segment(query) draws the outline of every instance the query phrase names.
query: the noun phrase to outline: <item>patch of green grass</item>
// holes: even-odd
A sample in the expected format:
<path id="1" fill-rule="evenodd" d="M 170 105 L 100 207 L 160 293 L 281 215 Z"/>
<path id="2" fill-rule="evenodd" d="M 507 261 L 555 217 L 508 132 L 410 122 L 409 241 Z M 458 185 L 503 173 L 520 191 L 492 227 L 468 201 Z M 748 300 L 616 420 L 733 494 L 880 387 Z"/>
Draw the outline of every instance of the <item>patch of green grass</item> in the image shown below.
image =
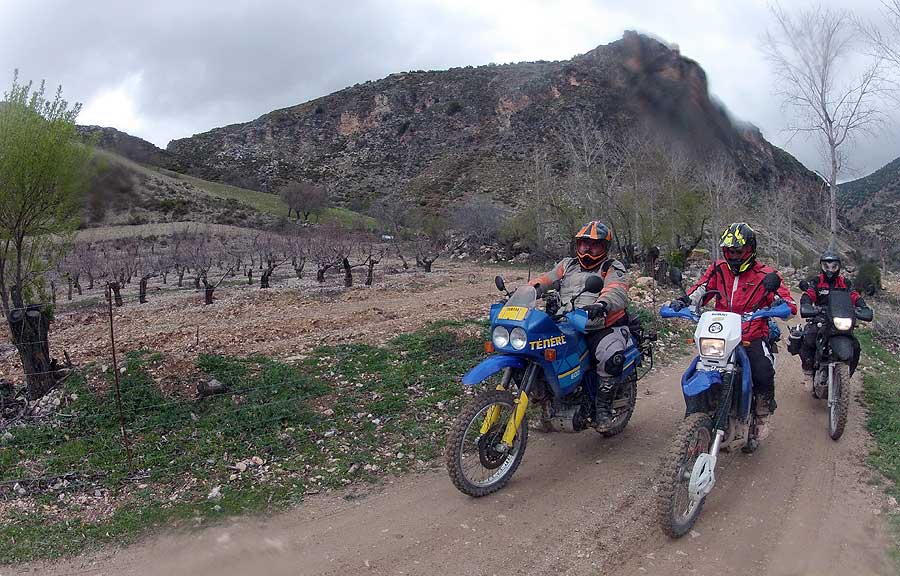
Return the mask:
<path id="1" fill-rule="evenodd" d="M 248 206 L 257 211 L 270 214 L 277 217 L 287 217 L 288 206 L 279 195 L 260 191 L 252 190 L 210 181 L 164 169 L 159 169 L 163 174 L 189 183 L 205 191 L 215 197 L 236 201 Z M 360 226 L 371 231 L 377 229 L 377 222 L 372 218 L 344 208 L 333 207 L 324 209 L 321 213 L 312 215 L 310 219 L 313 223 L 337 224 L 349 228 Z"/>
<path id="2" fill-rule="evenodd" d="M 857 333 L 863 349 L 863 364 L 867 366 L 863 376 L 863 395 L 868 408 L 867 427 L 877 443 L 869 455 L 868 462 L 889 480 L 889 485 L 885 488 L 887 493 L 900 501 L 900 359 L 893 353 L 878 343 L 869 332 L 861 331 Z M 900 514 L 891 514 L 891 524 L 897 539 L 892 554 L 900 568 Z"/>
<path id="3" fill-rule="evenodd" d="M 160 172 L 170 177 L 187 182 L 218 198 L 235 200 L 251 207 L 255 210 L 277 216 L 287 216 L 287 206 L 279 195 L 273 194 L 205 180 L 192 176 L 164 169 L 159 169 Z"/>
<path id="4" fill-rule="evenodd" d="M 325 208 L 320 214 L 311 216 L 312 222 L 320 222 L 324 224 L 334 224 L 349 228 L 362 228 L 369 231 L 376 231 L 378 228 L 378 223 L 374 218 L 367 216 L 361 214 L 345 208 L 335 207 Z"/>
<path id="5" fill-rule="evenodd" d="M 451 418 L 458 412 L 464 396 L 458 379 L 480 359 L 487 327 L 485 323 L 437 322 L 415 333 L 399 335 L 382 347 L 354 344 L 316 348 L 300 365 L 290 365 L 260 356 L 244 358 L 202 354 L 196 362 L 201 371 L 227 385 L 227 392 L 200 400 L 163 395 L 151 374 L 166 359 L 158 353 L 140 349 L 126 354 L 120 375 L 122 407 L 134 459 L 130 467 L 122 444 L 112 374 L 91 366 L 85 374 L 106 381 L 99 394 L 84 375 L 68 380 L 62 414 L 56 422 L 13 429 L 13 441 L 0 447 L 0 482 L 44 476 L 44 482 L 23 482 L 31 506 L 0 521 L 0 541 L 13 544 L 0 547 L 0 564 L 72 554 L 104 544 L 131 542 L 152 527 L 187 528 L 229 515 L 261 512 L 298 502 L 307 492 L 340 487 L 356 481 L 371 481 L 386 473 L 398 473 L 438 456 Z M 92 499 L 112 499 L 116 508 L 100 516 L 90 513 Z M 238 465 L 255 457 L 265 462 L 240 470 Z M 214 487 L 220 487 L 221 498 L 207 498 Z"/>

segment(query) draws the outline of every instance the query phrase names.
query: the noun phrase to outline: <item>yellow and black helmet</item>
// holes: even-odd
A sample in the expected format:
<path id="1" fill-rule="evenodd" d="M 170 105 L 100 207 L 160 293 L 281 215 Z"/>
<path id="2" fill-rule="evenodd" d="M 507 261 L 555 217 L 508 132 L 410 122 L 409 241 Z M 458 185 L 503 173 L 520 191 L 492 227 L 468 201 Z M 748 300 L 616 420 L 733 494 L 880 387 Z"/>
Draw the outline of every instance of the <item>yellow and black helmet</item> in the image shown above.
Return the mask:
<path id="1" fill-rule="evenodd" d="M 731 224 L 723 233 L 720 239 L 720 245 L 724 258 L 735 275 L 746 271 L 753 266 L 757 255 L 757 241 L 755 232 L 748 224 L 741 222 Z"/>

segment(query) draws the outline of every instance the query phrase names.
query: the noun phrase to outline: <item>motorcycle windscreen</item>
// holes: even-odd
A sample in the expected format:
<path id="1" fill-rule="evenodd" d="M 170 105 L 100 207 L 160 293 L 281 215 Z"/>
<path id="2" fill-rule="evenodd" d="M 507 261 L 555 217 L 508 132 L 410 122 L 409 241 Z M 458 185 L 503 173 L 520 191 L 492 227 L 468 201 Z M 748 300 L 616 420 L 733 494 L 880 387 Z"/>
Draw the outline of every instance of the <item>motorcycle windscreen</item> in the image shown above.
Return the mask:
<path id="1" fill-rule="evenodd" d="M 828 299 L 828 305 L 831 318 L 855 318 L 855 309 L 853 305 L 852 299 L 849 291 L 838 289 L 832 289 L 829 294 Z"/>
<path id="2" fill-rule="evenodd" d="M 514 321 L 519 322 L 524 320 L 529 310 L 535 308 L 536 304 L 536 291 L 534 287 L 530 285 L 526 285 L 518 288 L 509 299 L 502 307 L 492 321 L 503 320 Z"/>

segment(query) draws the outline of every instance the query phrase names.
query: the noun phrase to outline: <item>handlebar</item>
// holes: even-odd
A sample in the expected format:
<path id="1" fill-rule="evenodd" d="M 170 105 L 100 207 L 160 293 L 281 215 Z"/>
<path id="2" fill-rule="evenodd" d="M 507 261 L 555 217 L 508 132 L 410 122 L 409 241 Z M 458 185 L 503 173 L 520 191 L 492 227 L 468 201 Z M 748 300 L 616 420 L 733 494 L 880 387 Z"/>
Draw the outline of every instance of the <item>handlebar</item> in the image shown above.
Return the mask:
<path id="1" fill-rule="evenodd" d="M 780 318 L 784 319 L 789 318 L 792 314 L 790 307 L 786 302 L 782 301 L 772 306 L 755 311 L 751 313 L 742 314 L 742 321 L 745 322 L 768 318 Z M 667 304 L 660 309 L 660 314 L 662 318 L 680 318 L 690 320 L 694 322 L 699 322 L 700 316 L 698 312 L 686 307 L 676 311 Z"/>

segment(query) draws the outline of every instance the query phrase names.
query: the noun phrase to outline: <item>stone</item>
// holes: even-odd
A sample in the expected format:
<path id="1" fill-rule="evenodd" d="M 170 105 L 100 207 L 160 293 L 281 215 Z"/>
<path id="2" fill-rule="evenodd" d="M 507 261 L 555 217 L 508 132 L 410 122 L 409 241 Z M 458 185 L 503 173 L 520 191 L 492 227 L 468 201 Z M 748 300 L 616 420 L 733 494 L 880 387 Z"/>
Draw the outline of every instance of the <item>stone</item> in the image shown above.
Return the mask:
<path id="1" fill-rule="evenodd" d="M 634 280 L 634 285 L 643 289 L 653 289 L 657 286 L 656 280 L 651 277 L 645 276 L 638 278 Z"/>

